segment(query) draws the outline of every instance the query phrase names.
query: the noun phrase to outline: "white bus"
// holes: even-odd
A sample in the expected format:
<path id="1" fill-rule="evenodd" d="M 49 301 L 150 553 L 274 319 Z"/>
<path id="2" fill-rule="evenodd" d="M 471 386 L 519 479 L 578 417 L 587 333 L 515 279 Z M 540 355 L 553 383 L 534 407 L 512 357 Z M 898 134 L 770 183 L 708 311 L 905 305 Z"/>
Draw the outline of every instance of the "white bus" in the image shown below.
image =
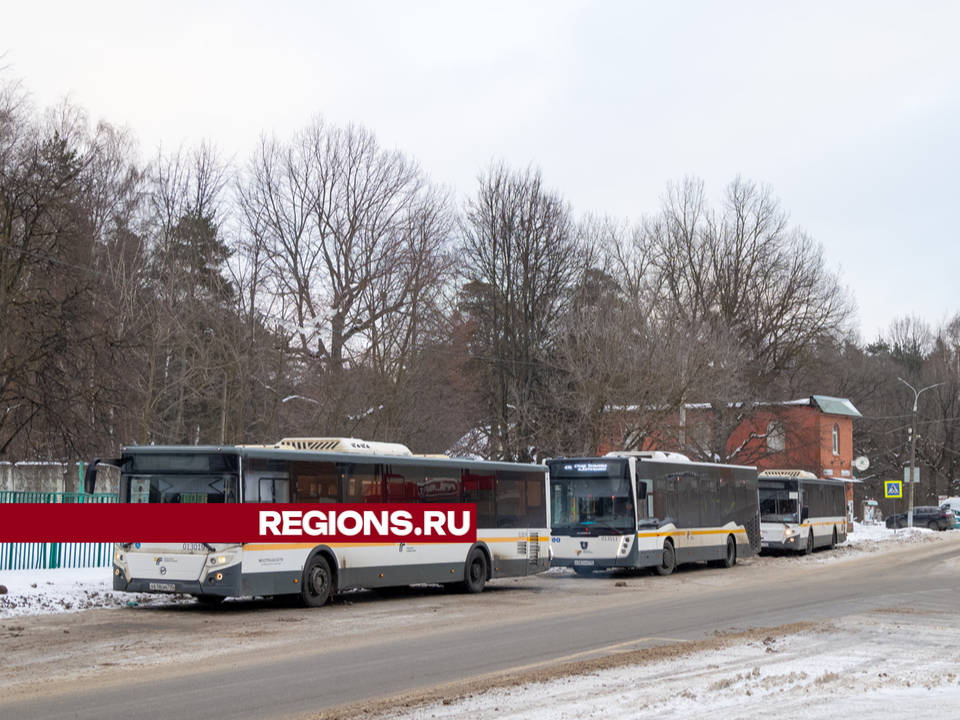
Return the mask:
<path id="1" fill-rule="evenodd" d="M 659 452 L 612 453 L 602 457 L 553 459 L 546 463 L 550 469 L 553 565 L 569 567 L 584 575 L 600 569 L 653 567 L 661 575 L 669 575 L 678 564 L 705 561 L 717 567 L 732 567 L 739 557 L 751 556 L 760 551 L 760 531 L 758 511 L 757 474 L 756 468 L 693 462 L 680 454 Z"/>
<path id="2" fill-rule="evenodd" d="M 546 466 L 411 455 L 405 446 L 348 439 L 291 439 L 269 446 L 135 446 L 123 448 L 121 459 L 98 461 L 120 467 L 119 503 L 460 503 L 476 505 L 477 539 L 475 543 L 384 542 L 346 543 L 117 543 L 113 566 L 115 591 L 187 593 L 204 602 L 216 603 L 227 597 L 299 595 L 307 606 L 322 606 L 332 594 L 352 588 L 373 588 L 424 583 L 458 584 L 469 592 L 481 592 L 488 579 L 539 573 L 549 568 L 549 535 Z M 92 493 L 96 480 L 95 464 L 88 472 L 87 491 Z"/>
<path id="3" fill-rule="evenodd" d="M 799 470 L 768 470 L 760 473 L 759 479 L 762 549 L 768 551 L 789 551 L 807 554 L 820 547 L 833 547 L 846 540 L 847 530 L 845 485 L 842 480 L 816 478 L 814 474 Z"/>

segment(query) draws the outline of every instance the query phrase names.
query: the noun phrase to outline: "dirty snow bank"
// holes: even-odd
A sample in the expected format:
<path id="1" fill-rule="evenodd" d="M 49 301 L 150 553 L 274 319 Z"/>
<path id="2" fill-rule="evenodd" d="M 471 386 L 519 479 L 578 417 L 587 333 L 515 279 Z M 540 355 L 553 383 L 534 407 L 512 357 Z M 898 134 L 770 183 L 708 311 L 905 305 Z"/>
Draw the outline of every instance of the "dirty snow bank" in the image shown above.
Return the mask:
<path id="1" fill-rule="evenodd" d="M 894 617 L 866 613 L 837 626 L 664 660 L 485 693 L 381 717 L 390 720 L 415 720 L 474 717 L 520 720 L 535 718 L 567 720 L 588 718 L 682 720 L 709 712 L 730 719 L 753 719 L 765 715 L 802 720 L 832 717 L 888 718 L 892 709 L 908 710 L 912 714 L 948 719 L 960 718 L 960 629 L 951 626 L 952 617 Z"/>
<path id="2" fill-rule="evenodd" d="M 0 585 L 6 588 L 6 594 L 0 594 L 0 618 L 7 618 L 15 616 L 71 612 L 97 608 L 116 608 L 125 606 L 129 603 L 150 604 L 168 604 L 172 602 L 182 602 L 193 599 L 183 596 L 165 596 L 134 594 L 112 591 L 112 568 L 85 568 L 80 569 L 25 570 L 19 571 L 0 571 Z"/>
<path id="3" fill-rule="evenodd" d="M 471 717 L 524 720 L 529 718 L 631 720 L 651 718 L 684 720 L 708 712 L 732 720 L 752 720 L 764 714 L 796 720 L 817 720 L 828 717 L 889 718 L 893 709 L 950 720 L 960 720 L 960 627 L 954 614 L 890 610 L 866 612 L 843 620 L 843 625 L 826 623 L 812 630 L 629 666 L 506 689 L 499 689 L 382 715 L 380 720 L 417 720 Z M 852 557 L 947 539 L 951 534 L 916 528 L 894 532 L 882 526 L 857 526 L 847 541 L 833 552 L 823 551 L 804 557 L 784 556 L 760 557 L 759 562 L 777 564 L 795 562 L 833 563 Z"/>

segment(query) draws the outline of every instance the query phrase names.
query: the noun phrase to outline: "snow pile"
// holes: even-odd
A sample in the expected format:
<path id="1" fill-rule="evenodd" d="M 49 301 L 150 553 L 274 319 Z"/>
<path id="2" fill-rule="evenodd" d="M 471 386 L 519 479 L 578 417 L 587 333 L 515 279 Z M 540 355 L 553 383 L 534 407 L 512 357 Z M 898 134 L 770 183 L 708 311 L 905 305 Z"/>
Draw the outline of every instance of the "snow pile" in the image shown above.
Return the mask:
<path id="1" fill-rule="evenodd" d="M 123 607 L 132 602 L 140 604 L 182 602 L 185 597 L 135 594 L 112 591 L 112 568 L 87 568 L 81 569 L 25 570 L 21 571 L 0 571 L 0 619 L 14 616 L 72 612 L 98 608 L 116 608 Z"/>
<path id="2" fill-rule="evenodd" d="M 844 621 L 845 625 L 753 642 L 579 676 L 571 676 L 537 684 L 492 691 L 385 715 L 385 720 L 417 720 L 470 717 L 522 720 L 533 717 L 567 720 L 587 718 L 681 720 L 702 715 L 704 711 L 730 719 L 754 720 L 757 716 L 772 715 L 800 720 L 833 717 L 886 718 L 893 707 L 936 718 L 960 718 L 960 629 L 949 627 L 949 617 L 908 623 L 904 619 L 861 615 Z"/>

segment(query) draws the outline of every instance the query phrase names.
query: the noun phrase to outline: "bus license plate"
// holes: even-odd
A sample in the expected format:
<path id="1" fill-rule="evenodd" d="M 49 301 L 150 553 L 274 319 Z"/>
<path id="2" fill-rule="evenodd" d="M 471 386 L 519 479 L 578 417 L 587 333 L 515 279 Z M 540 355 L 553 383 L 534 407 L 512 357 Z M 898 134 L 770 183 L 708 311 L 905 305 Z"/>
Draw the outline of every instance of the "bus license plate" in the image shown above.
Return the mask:
<path id="1" fill-rule="evenodd" d="M 172 592 L 176 590 L 175 584 L 169 583 L 159 583 L 149 582 L 149 590 L 164 591 L 168 591 Z"/>
<path id="2" fill-rule="evenodd" d="M 574 563 L 575 566 L 594 566 L 596 561 L 591 560 L 575 560 Z"/>

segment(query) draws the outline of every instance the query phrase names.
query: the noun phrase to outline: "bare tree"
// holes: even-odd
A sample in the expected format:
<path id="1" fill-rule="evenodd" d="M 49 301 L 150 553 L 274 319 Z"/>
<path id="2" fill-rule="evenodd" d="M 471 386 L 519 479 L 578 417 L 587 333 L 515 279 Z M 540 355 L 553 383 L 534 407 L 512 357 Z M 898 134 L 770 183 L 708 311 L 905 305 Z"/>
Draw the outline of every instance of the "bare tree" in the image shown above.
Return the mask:
<path id="1" fill-rule="evenodd" d="M 342 432 L 364 408 L 360 388 L 367 385 L 373 398 L 384 398 L 384 382 L 394 387 L 409 366 L 431 324 L 450 265 L 447 248 L 451 227 L 448 194 L 433 187 L 419 167 L 401 153 L 382 149 L 371 132 L 359 127 L 333 128 L 318 120 L 287 143 L 264 139 L 248 167 L 240 192 L 250 262 L 262 268 L 259 308 L 270 308 L 278 330 L 300 356 L 301 388 L 313 388 L 313 425 L 329 423 Z M 340 374 L 354 370 L 354 382 L 347 383 Z M 374 390 L 369 381 L 357 383 L 361 376 L 374 379 Z M 381 402 L 372 406 L 378 415 Z"/>
<path id="2" fill-rule="evenodd" d="M 702 181 L 687 179 L 681 186 L 669 186 L 660 214 L 646 220 L 638 244 L 653 261 L 646 271 L 644 291 L 652 297 L 653 316 L 686 336 L 686 346 L 677 358 L 683 374 L 682 395 L 676 398 L 678 415 L 688 402 L 708 403 L 709 432 L 699 431 L 700 441 L 691 447 L 689 433 L 683 439 L 684 449 L 704 458 L 729 460 L 728 438 L 757 401 L 776 399 L 788 378 L 804 366 L 811 344 L 840 341 L 847 331 L 854 305 L 837 275 L 827 270 L 822 248 L 799 228 L 792 228 L 770 188 L 736 179 L 727 188 L 719 214 L 709 208 Z M 680 359 L 701 354 L 706 347 L 714 356 L 710 362 L 686 362 Z"/>
<path id="3" fill-rule="evenodd" d="M 121 419 L 115 411 L 123 406 L 120 354 L 131 328 L 118 317 L 119 300 L 114 269 L 119 257 L 129 260 L 139 200 L 140 172 L 131 135 L 102 122 L 92 128 L 81 108 L 65 102 L 40 116 L 28 102 L 17 84 L 0 85 L 0 367 L 0 402 L 5 410 L 0 418 L 0 447 L 22 457 L 63 458 L 110 437 Z"/>
<path id="4" fill-rule="evenodd" d="M 462 225 L 466 282 L 462 291 L 462 305 L 477 327 L 471 352 L 485 367 L 484 423 L 490 438 L 490 452 L 501 458 L 527 460 L 541 453 L 544 438 L 537 432 L 549 400 L 550 345 L 589 264 L 589 255 L 577 235 L 570 208 L 559 195 L 544 188 L 539 170 L 511 171 L 504 163 L 495 164 L 481 176 L 477 196 L 468 202 Z"/>

